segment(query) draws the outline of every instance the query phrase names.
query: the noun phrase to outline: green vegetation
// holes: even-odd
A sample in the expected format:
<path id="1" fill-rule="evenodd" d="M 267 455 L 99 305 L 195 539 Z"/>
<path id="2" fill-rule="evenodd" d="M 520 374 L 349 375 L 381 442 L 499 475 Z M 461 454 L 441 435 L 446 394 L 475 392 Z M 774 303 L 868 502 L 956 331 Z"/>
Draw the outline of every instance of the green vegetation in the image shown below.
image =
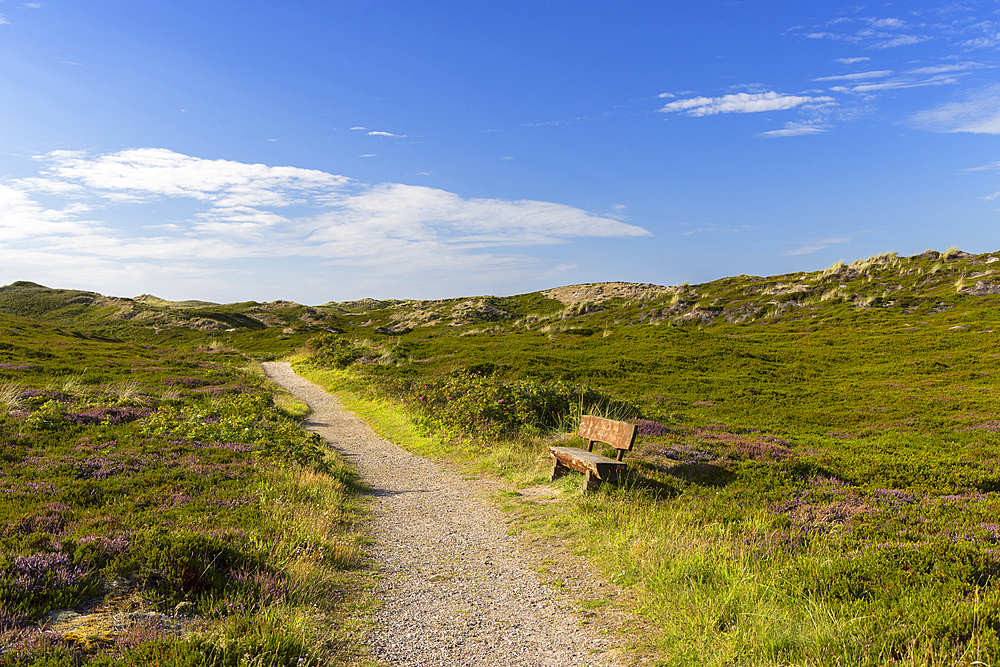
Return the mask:
<path id="1" fill-rule="evenodd" d="M 219 345 L 169 347 L 82 334 L 0 314 L 0 628 L 0 665 L 245 665 L 297 665 L 345 664 L 358 651 L 351 624 L 352 607 L 363 601 L 359 522 L 361 507 L 353 474 L 317 437 L 306 434 L 291 417 L 304 415 L 303 405 L 285 398 L 274 401 L 272 391 L 259 375 L 245 371 L 246 357 Z"/>
<path id="2" fill-rule="evenodd" d="M 994 258 L 950 251 L 907 258 L 886 254 L 816 272 L 766 278 L 736 277 L 702 285 L 634 291 L 631 295 L 586 297 L 563 305 L 541 295 L 431 303 L 379 302 L 346 314 L 346 334 L 312 341 L 313 366 L 329 368 L 326 384 L 353 392 L 356 402 L 397 406 L 421 441 L 413 447 L 459 458 L 525 485 L 544 481 L 546 444 L 571 440 L 564 432 L 580 410 L 598 409 L 637 419 L 641 429 L 627 486 L 584 497 L 572 478 L 553 484 L 564 491 L 562 503 L 517 506 L 526 529 L 568 540 L 605 567 L 615 582 L 632 589 L 637 609 L 654 624 L 644 649 L 663 664 L 860 664 L 991 664 L 1000 658 L 1000 403 L 996 396 L 994 331 L 1000 332 L 1000 282 L 992 282 Z M 387 409 L 360 406 L 378 419 Z"/>
<path id="3" fill-rule="evenodd" d="M 352 528 L 358 517 L 351 476 L 335 458 L 294 424 L 308 409 L 246 371 L 248 359 L 271 359 L 302 348 L 301 371 L 335 390 L 387 436 L 416 452 L 455 458 L 478 472 L 503 475 L 520 487 L 545 485 L 560 501 L 508 500 L 522 529 L 585 554 L 622 588 L 651 629 L 628 640 L 659 665 L 988 665 L 1000 661 L 1000 410 L 995 379 L 1000 315 L 999 258 L 951 249 L 904 258 L 888 253 L 814 272 L 771 277 L 736 276 L 698 286 L 596 284 L 500 298 L 487 296 L 435 301 L 369 300 L 309 307 L 288 302 L 227 304 L 120 299 L 18 283 L 0 289 L 0 311 L 36 319 L 0 316 L 0 525 L 0 638 L 3 664 L 139 663 L 234 664 L 245 653 L 272 656 L 261 663 L 335 662 L 350 654 L 350 600 L 359 552 Z M 570 443 L 576 418 L 584 412 L 637 420 L 640 430 L 628 484 L 584 497 L 577 477 L 547 482 L 547 445 Z M 122 634 L 83 633 L 68 626 L 48 636 L 32 624 L 51 611 L 85 604 L 90 595 L 106 600 L 133 599 L 165 616 Z M 333 640 L 315 629 L 335 627 Z"/>

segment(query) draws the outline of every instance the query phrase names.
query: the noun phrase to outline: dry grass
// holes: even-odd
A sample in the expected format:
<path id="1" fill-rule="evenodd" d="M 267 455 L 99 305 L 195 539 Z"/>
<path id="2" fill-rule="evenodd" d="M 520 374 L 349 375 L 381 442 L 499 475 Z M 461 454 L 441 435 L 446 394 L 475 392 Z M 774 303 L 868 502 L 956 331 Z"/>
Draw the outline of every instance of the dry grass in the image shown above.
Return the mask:
<path id="1" fill-rule="evenodd" d="M 24 407 L 24 402 L 21 396 L 23 389 L 21 385 L 14 383 L 5 383 L 0 386 L 0 409 L 5 413 L 11 410 L 18 410 Z"/>

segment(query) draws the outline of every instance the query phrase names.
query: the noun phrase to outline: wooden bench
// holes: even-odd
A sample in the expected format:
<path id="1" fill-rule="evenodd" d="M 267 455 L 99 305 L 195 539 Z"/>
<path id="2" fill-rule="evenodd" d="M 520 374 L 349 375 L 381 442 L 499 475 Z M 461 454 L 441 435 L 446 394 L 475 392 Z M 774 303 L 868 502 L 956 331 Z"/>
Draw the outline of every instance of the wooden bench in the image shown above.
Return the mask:
<path id="1" fill-rule="evenodd" d="M 566 474 L 570 469 L 586 473 L 586 492 L 595 491 L 603 482 L 618 482 L 627 468 L 622 459 L 626 451 L 630 451 L 634 444 L 637 429 L 636 425 L 585 414 L 581 419 L 578 435 L 588 441 L 587 450 L 571 447 L 550 447 L 549 451 L 553 459 L 553 466 L 550 480 L 554 480 Z M 594 442 L 602 442 L 618 449 L 617 459 L 612 459 L 593 452 Z"/>

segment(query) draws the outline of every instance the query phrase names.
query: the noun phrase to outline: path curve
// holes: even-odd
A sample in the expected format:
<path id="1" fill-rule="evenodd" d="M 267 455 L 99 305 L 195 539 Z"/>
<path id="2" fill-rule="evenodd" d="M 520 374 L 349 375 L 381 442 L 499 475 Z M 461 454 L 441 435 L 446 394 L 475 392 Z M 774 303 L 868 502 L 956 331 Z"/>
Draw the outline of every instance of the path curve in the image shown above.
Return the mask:
<path id="1" fill-rule="evenodd" d="M 601 655 L 612 648 L 609 638 L 590 636 L 567 610 L 570 603 L 551 588 L 541 585 L 519 556 L 519 545 L 508 535 L 503 517 L 487 500 L 482 489 L 428 459 L 411 454 L 376 435 L 360 418 L 343 408 L 339 401 L 319 386 L 297 375 L 288 363 L 272 362 L 262 364 L 267 375 L 309 406 L 313 411 L 304 427 L 315 432 L 343 454 L 371 488 L 374 502 L 372 556 L 379 566 L 377 628 L 368 637 L 374 657 L 392 666 L 452 666 L 554 667 L 612 665 L 608 658 Z"/>

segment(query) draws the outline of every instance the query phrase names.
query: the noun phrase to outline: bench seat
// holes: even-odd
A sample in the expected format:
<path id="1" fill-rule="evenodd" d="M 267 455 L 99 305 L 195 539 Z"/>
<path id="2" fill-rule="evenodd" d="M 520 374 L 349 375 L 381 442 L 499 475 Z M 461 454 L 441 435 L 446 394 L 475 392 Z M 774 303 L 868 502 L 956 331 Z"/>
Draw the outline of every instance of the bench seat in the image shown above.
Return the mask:
<path id="1" fill-rule="evenodd" d="M 585 473 L 591 472 L 603 481 L 617 481 L 621 471 L 627 467 L 626 463 L 617 461 L 605 456 L 578 448 L 551 446 L 549 451 L 561 466 Z"/>

